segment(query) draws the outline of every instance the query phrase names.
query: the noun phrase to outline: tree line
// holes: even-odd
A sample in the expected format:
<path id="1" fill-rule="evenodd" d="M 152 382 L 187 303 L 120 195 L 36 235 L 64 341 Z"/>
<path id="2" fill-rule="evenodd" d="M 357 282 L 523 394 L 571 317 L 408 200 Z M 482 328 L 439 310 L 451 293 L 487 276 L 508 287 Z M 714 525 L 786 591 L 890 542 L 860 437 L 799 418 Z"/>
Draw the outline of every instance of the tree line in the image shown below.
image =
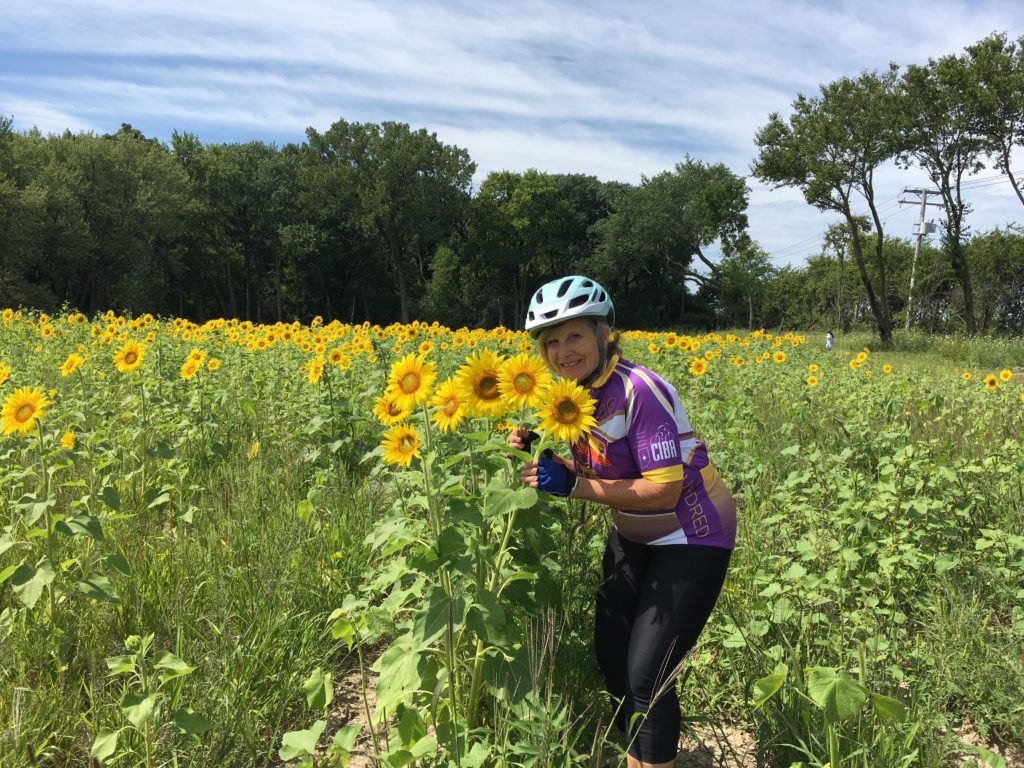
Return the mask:
<path id="1" fill-rule="evenodd" d="M 475 165 L 467 150 L 441 142 L 434 133 L 399 123 L 363 124 L 339 120 L 322 133 L 309 127 L 304 142 L 278 147 L 262 142 L 205 144 L 194 134 L 175 132 L 167 145 L 125 124 L 113 134 L 14 132 L 12 118 L 0 117 L 0 305 L 174 314 L 199 320 L 221 316 L 268 322 L 320 315 L 349 322 L 436 319 L 450 325 L 520 325 L 532 290 L 550 278 L 572 272 L 592 275 L 612 291 L 621 324 L 632 327 L 799 326 L 874 324 L 886 343 L 901 312 L 918 328 L 1021 331 L 1022 232 L 1012 227 L 971 236 L 964 180 L 987 166 L 999 170 L 1024 202 L 1010 159 L 1024 128 L 1024 42 L 995 33 L 958 55 L 838 80 L 813 97 L 798 96 L 787 119 L 774 113 L 757 132 L 753 175 L 772 184 L 800 188 L 809 203 L 842 218 L 823 235 L 821 253 L 799 268 L 777 268 L 748 233 L 746 181 L 725 166 L 685 157 L 675 167 L 635 184 L 604 182 L 585 174 L 496 171 L 474 188 Z M 916 263 L 915 298 L 908 308 L 911 243 L 885 233 L 874 186 L 874 170 L 892 160 L 927 171 L 943 204 L 942 242 L 924 245 Z"/>

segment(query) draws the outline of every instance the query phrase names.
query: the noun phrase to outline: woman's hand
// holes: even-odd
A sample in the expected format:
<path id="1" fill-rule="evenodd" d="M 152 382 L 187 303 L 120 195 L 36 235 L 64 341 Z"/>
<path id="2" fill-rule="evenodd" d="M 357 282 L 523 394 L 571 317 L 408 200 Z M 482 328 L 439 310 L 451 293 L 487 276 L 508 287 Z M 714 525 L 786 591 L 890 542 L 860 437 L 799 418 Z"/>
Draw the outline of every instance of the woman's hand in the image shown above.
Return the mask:
<path id="1" fill-rule="evenodd" d="M 525 428 L 518 428 L 510 432 L 507 439 L 507 443 L 510 448 L 522 451 L 528 451 L 530 442 L 532 442 L 531 434 L 536 434 Z"/>
<path id="2" fill-rule="evenodd" d="M 543 458 L 535 459 L 526 464 L 521 472 L 521 480 L 525 484 L 556 496 L 565 497 L 571 496 L 577 484 L 578 477 L 563 459 L 557 458 Z"/>

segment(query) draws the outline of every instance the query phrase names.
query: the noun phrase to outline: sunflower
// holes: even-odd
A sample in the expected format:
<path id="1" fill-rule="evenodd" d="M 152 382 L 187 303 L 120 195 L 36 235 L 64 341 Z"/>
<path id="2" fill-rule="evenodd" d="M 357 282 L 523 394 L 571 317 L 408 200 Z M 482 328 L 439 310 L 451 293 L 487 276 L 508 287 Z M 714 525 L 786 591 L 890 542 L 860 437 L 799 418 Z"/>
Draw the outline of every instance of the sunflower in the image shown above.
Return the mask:
<path id="1" fill-rule="evenodd" d="M 14 311 L 10 308 L 5 308 L 2 313 L 2 319 L 5 324 L 7 324 L 11 322 L 14 316 Z"/>
<path id="2" fill-rule="evenodd" d="M 430 393 L 430 389 L 436 377 L 436 364 L 426 361 L 424 356 L 413 353 L 409 353 L 393 365 L 388 380 L 388 386 L 401 401 L 402 407 L 409 410 L 425 402 Z"/>
<path id="3" fill-rule="evenodd" d="M 597 424 L 593 416 L 596 403 L 579 384 L 573 380 L 560 380 L 547 390 L 544 403 L 536 415 L 540 422 L 540 428 L 561 441 L 574 443 Z"/>
<path id="4" fill-rule="evenodd" d="M 984 384 L 987 390 L 996 390 L 999 386 L 999 381 L 994 374 L 990 374 L 984 378 Z"/>
<path id="5" fill-rule="evenodd" d="M 211 371 L 215 371 L 219 369 L 221 365 L 221 360 L 215 357 L 211 357 L 207 362 L 207 369 Z"/>
<path id="6" fill-rule="evenodd" d="M 67 377 L 72 373 L 84 362 L 84 358 L 80 355 L 76 353 L 70 353 L 60 369 L 61 374 L 63 377 Z"/>
<path id="7" fill-rule="evenodd" d="M 413 457 L 420 458 L 419 448 L 420 444 L 418 435 L 414 428 L 406 424 L 397 424 L 384 434 L 381 444 L 384 450 L 384 459 L 388 464 L 409 466 Z"/>
<path id="8" fill-rule="evenodd" d="M 708 363 L 706 359 L 702 358 L 695 358 L 697 357 L 691 359 L 689 370 L 690 373 L 695 376 L 701 376 L 705 375 L 708 369 Z"/>
<path id="9" fill-rule="evenodd" d="M 324 360 L 319 357 L 312 357 L 304 367 L 306 374 L 306 379 L 308 383 L 313 384 L 319 383 L 323 376 L 325 367 Z"/>
<path id="10" fill-rule="evenodd" d="M 861 365 L 861 361 L 855 358 L 849 361 L 849 367 L 854 370 L 858 369 Z"/>
<path id="11" fill-rule="evenodd" d="M 780 364 L 785 362 L 786 356 L 785 352 L 778 350 L 773 354 L 773 359 L 776 364 Z"/>
<path id="12" fill-rule="evenodd" d="M 1006 383 L 1010 381 L 1013 377 L 1013 373 L 1008 369 L 1003 369 L 999 374 L 999 378 L 1002 382 Z"/>
<path id="13" fill-rule="evenodd" d="M 501 397 L 499 386 L 499 373 L 503 360 L 501 356 L 484 347 L 467 359 L 463 366 L 457 371 L 456 386 L 459 395 L 466 403 L 469 416 L 501 416 L 506 412 L 507 404 Z"/>
<path id="14" fill-rule="evenodd" d="M 9 366 L 6 363 L 0 362 L 0 385 L 5 383 L 9 377 L 11 370 Z"/>
<path id="15" fill-rule="evenodd" d="M 198 348 L 194 348 L 188 355 L 188 359 L 194 361 L 200 365 L 205 361 L 207 357 L 207 353 L 203 350 Z"/>
<path id="16" fill-rule="evenodd" d="M 806 381 L 807 385 L 811 387 L 815 387 L 819 384 L 819 380 L 816 376 L 812 374 L 807 377 Z"/>
<path id="17" fill-rule="evenodd" d="M 551 385 L 552 377 L 541 359 L 533 355 L 522 353 L 506 360 L 499 369 L 498 388 L 502 396 L 516 408 L 535 408 L 539 403 L 544 389 Z"/>
<path id="18" fill-rule="evenodd" d="M 190 380 L 195 376 L 200 366 L 199 362 L 188 357 L 181 367 L 180 372 L 180 377 L 185 380 Z"/>
<path id="19" fill-rule="evenodd" d="M 132 340 L 128 340 L 114 355 L 113 360 L 118 370 L 122 373 L 128 373 L 134 371 L 140 366 L 145 354 L 145 349 Z"/>
<path id="20" fill-rule="evenodd" d="M 861 352 L 856 356 L 856 360 L 860 363 L 862 363 L 867 360 L 868 356 L 868 352 L 866 350 Z"/>
<path id="21" fill-rule="evenodd" d="M 454 431 L 466 416 L 466 404 L 459 396 L 455 379 L 451 378 L 441 383 L 430 401 L 430 405 L 438 410 L 432 414 L 431 419 L 444 433 Z"/>
<path id="22" fill-rule="evenodd" d="M 968 371 L 964 371 L 961 377 L 963 381 L 970 381 L 972 378 L 972 374 Z"/>
<path id="23" fill-rule="evenodd" d="M 67 431 L 61 436 L 60 443 L 62 448 L 68 451 L 73 450 L 76 444 L 76 438 L 73 432 Z"/>
<path id="24" fill-rule="evenodd" d="M 811 373 L 817 373 L 819 370 L 819 366 L 813 363 L 808 366 L 808 371 Z"/>
<path id="25" fill-rule="evenodd" d="M 394 425 L 408 417 L 411 413 L 412 409 L 403 407 L 394 392 L 389 389 L 381 396 L 376 399 L 373 410 L 374 414 L 379 421 L 386 426 L 390 426 Z"/>
<path id="26" fill-rule="evenodd" d="M 327 358 L 329 363 L 333 365 L 337 366 L 340 361 L 344 358 L 344 354 L 343 350 L 339 347 L 334 347 L 328 354 Z"/>
<path id="27" fill-rule="evenodd" d="M 6 398 L 0 414 L 0 428 L 5 435 L 15 432 L 28 433 L 35 425 L 37 419 L 41 419 L 45 414 L 45 408 L 51 404 L 44 396 L 42 389 L 38 387 L 33 388 L 23 387 L 17 389 Z"/>
<path id="28" fill-rule="evenodd" d="M 883 365 L 883 372 L 886 374 L 891 374 L 893 369 L 892 365 L 890 364 L 887 364 Z"/>

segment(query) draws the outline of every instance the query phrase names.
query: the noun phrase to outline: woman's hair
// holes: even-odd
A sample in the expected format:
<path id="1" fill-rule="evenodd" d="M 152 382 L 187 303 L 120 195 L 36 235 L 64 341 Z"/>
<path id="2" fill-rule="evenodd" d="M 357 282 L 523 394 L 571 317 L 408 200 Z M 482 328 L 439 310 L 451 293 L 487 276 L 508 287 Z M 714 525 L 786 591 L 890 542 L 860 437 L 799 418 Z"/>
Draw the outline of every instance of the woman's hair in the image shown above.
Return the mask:
<path id="1" fill-rule="evenodd" d="M 609 359 L 615 355 L 621 355 L 621 349 L 620 345 L 621 333 L 610 326 L 606 318 L 583 318 L 590 321 L 596 336 L 600 340 L 607 331 L 608 341 L 604 350 L 600 350 L 600 364 L 596 376 L 602 373 Z M 551 372 L 556 372 L 555 366 L 551 363 L 547 353 L 547 341 L 552 330 L 560 326 L 553 326 L 540 330 L 536 340 L 538 353 Z"/>

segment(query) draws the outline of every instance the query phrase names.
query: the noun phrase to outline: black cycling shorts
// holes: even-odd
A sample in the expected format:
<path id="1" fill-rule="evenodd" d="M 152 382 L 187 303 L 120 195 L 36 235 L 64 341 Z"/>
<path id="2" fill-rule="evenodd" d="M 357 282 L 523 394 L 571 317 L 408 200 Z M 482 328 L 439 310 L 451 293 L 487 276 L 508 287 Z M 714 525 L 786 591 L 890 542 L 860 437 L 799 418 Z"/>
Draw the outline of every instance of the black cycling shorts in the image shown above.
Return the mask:
<path id="1" fill-rule="evenodd" d="M 671 761 L 677 755 L 681 720 L 675 680 L 680 660 L 695 644 L 715 604 L 724 581 L 732 550 L 699 545 L 648 545 L 631 542 L 612 529 L 603 558 L 604 583 L 597 599 L 595 629 L 595 651 L 609 690 L 617 703 L 616 723 L 622 731 L 629 731 L 629 755 L 651 764 Z"/>

